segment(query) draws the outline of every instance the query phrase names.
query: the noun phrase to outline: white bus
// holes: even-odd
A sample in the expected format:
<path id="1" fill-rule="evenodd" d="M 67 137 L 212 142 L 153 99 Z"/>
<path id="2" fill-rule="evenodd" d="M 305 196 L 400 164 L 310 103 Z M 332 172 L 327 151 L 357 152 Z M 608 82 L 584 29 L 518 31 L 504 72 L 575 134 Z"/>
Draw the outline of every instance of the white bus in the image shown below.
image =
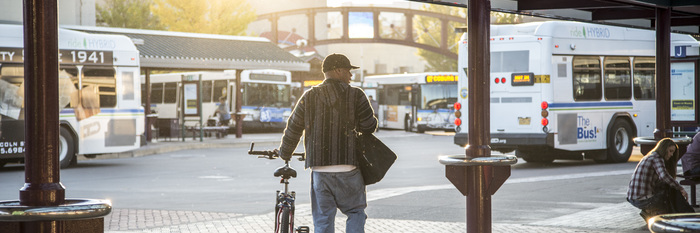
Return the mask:
<path id="1" fill-rule="evenodd" d="M 529 162 L 550 162 L 556 159 L 593 159 L 599 162 L 626 162 L 630 156 L 633 146 L 632 138 L 639 136 L 653 136 L 656 113 L 655 90 L 655 32 L 650 30 L 634 29 L 585 23 L 559 21 L 530 23 L 515 25 L 491 25 L 490 112 L 490 145 L 493 150 L 504 152 L 515 151 L 515 155 Z M 466 81 L 467 53 L 466 33 L 461 39 L 459 55 L 460 89 L 459 101 L 463 107 L 461 121 L 463 125 L 458 126 L 454 141 L 456 145 L 465 146 L 468 142 L 467 109 L 468 86 Z M 687 56 L 698 56 L 698 42 L 689 35 L 671 34 L 672 48 L 678 46 L 687 49 Z"/>
<path id="2" fill-rule="evenodd" d="M 427 130 L 451 130 L 455 128 L 454 122 L 453 105 L 457 100 L 457 81 L 458 77 L 456 72 L 432 72 L 428 73 L 419 73 L 365 76 L 364 87 L 370 96 L 371 89 L 376 88 L 376 99 L 380 105 L 377 111 L 380 128 L 397 129 L 403 129 L 407 131 L 415 130 L 421 133 Z"/>
<path id="3" fill-rule="evenodd" d="M 245 115 L 243 119 L 243 128 L 247 130 L 252 129 L 283 129 L 286 125 L 286 121 L 291 113 L 292 102 L 291 92 L 292 88 L 291 73 L 287 71 L 266 69 L 267 70 L 242 70 L 241 75 L 241 88 L 235 88 L 237 71 L 233 70 L 218 72 L 209 71 L 161 74 L 150 75 L 151 89 L 151 108 L 163 122 L 169 122 L 175 119 L 181 119 L 179 103 L 182 99 L 181 90 L 181 81 L 184 76 L 202 77 L 202 115 L 205 121 L 213 116 L 215 111 L 220 103 L 219 98 L 224 97 L 231 113 L 235 111 L 235 99 L 234 90 L 238 89 L 242 91 L 242 105 L 241 112 Z M 186 117 L 185 126 L 192 126 L 198 124 L 198 117 Z M 232 121 L 228 124 L 233 128 L 235 121 L 232 114 Z M 145 84 L 145 78 L 142 78 L 142 84 Z"/>
<path id="4" fill-rule="evenodd" d="M 82 154 L 91 157 L 97 154 L 120 152 L 136 149 L 142 144 L 140 138 L 144 131 L 144 111 L 141 105 L 141 98 L 139 89 L 139 52 L 129 38 L 124 36 L 90 34 L 63 29 L 59 29 L 59 92 L 60 120 L 59 154 L 60 166 L 64 168 L 77 162 L 76 154 Z M 23 47 L 23 25 L 0 25 L 0 70 L 0 166 L 10 162 L 23 162 L 25 149 L 24 133 L 23 84 L 24 80 Z"/>

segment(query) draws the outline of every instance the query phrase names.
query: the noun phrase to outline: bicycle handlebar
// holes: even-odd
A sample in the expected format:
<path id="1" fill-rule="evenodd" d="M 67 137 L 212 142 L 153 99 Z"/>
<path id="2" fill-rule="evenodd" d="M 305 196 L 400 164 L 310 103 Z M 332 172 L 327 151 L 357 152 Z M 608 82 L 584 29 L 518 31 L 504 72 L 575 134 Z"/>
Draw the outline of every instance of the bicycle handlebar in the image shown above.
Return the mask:
<path id="1" fill-rule="evenodd" d="M 248 154 L 253 155 L 259 155 L 258 158 L 275 159 L 279 157 L 278 151 L 272 150 L 255 151 L 253 150 L 254 146 L 254 142 L 252 142 Z M 300 161 L 304 161 L 305 159 L 305 153 L 301 152 L 302 153 L 296 152 L 291 155 L 293 156 L 299 156 L 298 160 Z"/>

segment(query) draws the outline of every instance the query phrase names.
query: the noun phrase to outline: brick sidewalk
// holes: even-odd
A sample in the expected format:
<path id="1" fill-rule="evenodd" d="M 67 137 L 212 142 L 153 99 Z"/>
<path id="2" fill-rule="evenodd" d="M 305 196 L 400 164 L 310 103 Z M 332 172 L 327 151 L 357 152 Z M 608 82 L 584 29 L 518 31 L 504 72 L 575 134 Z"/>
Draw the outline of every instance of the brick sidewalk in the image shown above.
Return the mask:
<path id="1" fill-rule="evenodd" d="M 259 215 L 244 215 L 229 213 L 219 213 L 184 211 L 141 210 L 129 210 L 117 209 L 105 218 L 105 231 L 113 233 L 184 233 L 188 232 L 197 233 L 224 232 L 268 233 L 274 230 L 274 213 Z M 641 232 L 648 232 L 642 220 L 638 215 L 638 210 L 627 203 L 618 203 L 559 217 L 552 219 L 523 224 L 494 223 L 492 227 L 493 232 L 513 233 L 526 232 Z M 405 232 L 465 232 L 466 226 L 465 222 L 445 222 L 390 219 L 380 219 L 368 218 L 365 231 L 382 233 Z M 305 225 L 310 227 L 313 233 L 312 219 L 308 205 L 300 205 L 295 216 L 296 226 Z M 336 232 L 344 232 L 345 215 L 339 214 L 336 219 Z"/>

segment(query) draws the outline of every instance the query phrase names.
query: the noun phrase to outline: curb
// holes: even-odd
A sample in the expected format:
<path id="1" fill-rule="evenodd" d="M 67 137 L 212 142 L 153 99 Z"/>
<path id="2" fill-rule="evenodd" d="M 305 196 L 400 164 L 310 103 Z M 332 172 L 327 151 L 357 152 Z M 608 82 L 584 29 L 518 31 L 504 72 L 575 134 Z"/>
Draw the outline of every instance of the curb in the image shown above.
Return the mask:
<path id="1" fill-rule="evenodd" d="M 117 153 L 97 154 L 94 158 L 90 158 L 84 155 L 77 155 L 78 161 L 90 160 L 107 159 L 129 158 L 140 157 L 164 153 L 184 150 L 212 148 L 232 148 L 249 147 L 253 141 L 258 146 L 263 146 L 267 147 L 274 146 L 279 146 L 281 140 L 277 139 L 261 139 L 257 140 L 245 139 L 242 140 L 234 138 L 234 140 L 239 140 L 241 141 L 232 142 L 228 140 L 216 142 L 198 142 L 188 141 L 184 142 L 180 141 L 159 141 L 150 143 L 135 150 Z"/>

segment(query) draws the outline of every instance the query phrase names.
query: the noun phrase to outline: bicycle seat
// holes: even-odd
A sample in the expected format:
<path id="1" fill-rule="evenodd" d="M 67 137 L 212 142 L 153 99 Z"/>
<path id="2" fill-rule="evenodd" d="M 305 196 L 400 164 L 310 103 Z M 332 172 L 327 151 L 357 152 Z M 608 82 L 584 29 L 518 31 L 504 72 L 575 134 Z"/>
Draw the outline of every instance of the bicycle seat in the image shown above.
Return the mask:
<path id="1" fill-rule="evenodd" d="M 292 178 L 296 177 L 297 175 L 296 171 L 292 168 L 287 165 L 280 167 L 275 170 L 274 175 L 276 177 L 280 177 L 280 176 L 285 179 Z"/>

